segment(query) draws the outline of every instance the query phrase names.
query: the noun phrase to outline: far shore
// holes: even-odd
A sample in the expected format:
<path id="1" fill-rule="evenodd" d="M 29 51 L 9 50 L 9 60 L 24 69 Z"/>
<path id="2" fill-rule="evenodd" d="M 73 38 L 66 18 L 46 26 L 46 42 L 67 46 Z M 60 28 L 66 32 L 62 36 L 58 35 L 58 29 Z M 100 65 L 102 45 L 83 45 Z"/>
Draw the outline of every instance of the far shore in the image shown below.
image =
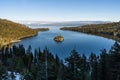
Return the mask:
<path id="1" fill-rule="evenodd" d="M 99 36 L 110 39 L 115 40 L 119 42 L 120 42 L 120 37 L 111 35 L 99 33 L 97 33 L 85 32 L 79 29 L 82 29 L 80 28 L 76 29 L 69 27 L 63 27 L 65 28 L 61 28 L 61 30 L 72 31 L 79 32 L 92 35 Z"/>

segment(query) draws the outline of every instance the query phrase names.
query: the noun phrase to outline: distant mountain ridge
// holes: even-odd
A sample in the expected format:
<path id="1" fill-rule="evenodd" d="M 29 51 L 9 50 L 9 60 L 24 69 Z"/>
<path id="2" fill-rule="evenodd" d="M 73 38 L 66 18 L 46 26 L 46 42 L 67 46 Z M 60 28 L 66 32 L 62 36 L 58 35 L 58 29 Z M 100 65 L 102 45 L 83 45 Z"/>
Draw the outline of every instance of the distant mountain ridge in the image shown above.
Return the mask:
<path id="1" fill-rule="evenodd" d="M 29 26 L 33 25 L 34 26 L 38 25 L 36 26 L 78 26 L 88 24 L 97 24 L 110 23 L 110 21 L 70 21 L 56 22 L 42 21 L 18 21 L 18 22 Z"/>

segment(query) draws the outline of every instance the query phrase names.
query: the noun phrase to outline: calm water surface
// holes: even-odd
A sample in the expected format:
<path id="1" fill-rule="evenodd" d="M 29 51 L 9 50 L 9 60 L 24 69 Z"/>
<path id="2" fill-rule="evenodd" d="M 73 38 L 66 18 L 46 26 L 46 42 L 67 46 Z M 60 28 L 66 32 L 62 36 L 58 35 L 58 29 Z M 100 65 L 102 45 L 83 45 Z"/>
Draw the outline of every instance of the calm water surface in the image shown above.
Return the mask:
<path id="1" fill-rule="evenodd" d="M 23 44 L 27 49 L 30 44 L 32 46 L 32 50 L 40 48 L 42 50 L 47 46 L 51 53 L 52 52 L 55 56 L 55 54 L 59 54 L 57 55 L 62 59 L 63 59 L 69 56 L 71 51 L 71 50 L 76 49 L 80 54 L 84 54 L 83 53 L 87 56 L 90 55 L 91 52 L 93 52 L 97 54 L 99 54 L 101 49 L 105 49 L 109 50 L 114 43 L 115 42 L 114 40 L 101 37 L 92 35 L 90 35 L 82 33 L 69 31 L 65 31 L 59 30 L 60 26 L 45 26 L 50 28 L 50 30 L 45 32 L 39 32 L 37 36 L 31 38 L 23 39 L 21 42 L 17 43 L 16 44 L 16 45 Z M 53 40 L 53 39 L 56 35 L 60 35 L 60 34 L 64 36 L 64 41 L 62 43 L 58 43 Z M 40 25 L 39 27 L 41 27 Z"/>

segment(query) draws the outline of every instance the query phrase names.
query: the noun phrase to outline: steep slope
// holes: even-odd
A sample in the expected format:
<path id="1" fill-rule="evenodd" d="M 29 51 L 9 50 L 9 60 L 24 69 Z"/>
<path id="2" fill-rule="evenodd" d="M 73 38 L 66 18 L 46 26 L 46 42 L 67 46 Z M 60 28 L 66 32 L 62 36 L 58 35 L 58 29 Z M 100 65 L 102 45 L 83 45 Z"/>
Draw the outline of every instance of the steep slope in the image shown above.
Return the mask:
<path id="1" fill-rule="evenodd" d="M 38 31 L 39 30 L 32 29 L 24 25 L 17 23 L 4 19 L 0 19 L 0 45 L 4 45 L 8 44 L 12 42 L 15 42 L 21 39 L 26 37 L 30 37 L 36 35 L 37 35 Z"/>

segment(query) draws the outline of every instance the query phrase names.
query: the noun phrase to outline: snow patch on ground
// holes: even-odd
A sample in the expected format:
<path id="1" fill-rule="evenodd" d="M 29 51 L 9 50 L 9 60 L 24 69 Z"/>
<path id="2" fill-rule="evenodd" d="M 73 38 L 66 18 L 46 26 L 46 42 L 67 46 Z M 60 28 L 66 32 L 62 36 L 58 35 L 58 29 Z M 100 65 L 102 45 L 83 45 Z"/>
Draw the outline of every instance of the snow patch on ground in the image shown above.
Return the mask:
<path id="1" fill-rule="evenodd" d="M 8 71 L 8 79 L 11 80 L 12 80 L 11 75 L 15 75 L 14 76 L 16 77 L 13 79 L 17 80 L 21 80 L 21 76 L 22 78 L 21 74 L 13 72 L 14 73 L 12 74 L 12 72 Z"/>

